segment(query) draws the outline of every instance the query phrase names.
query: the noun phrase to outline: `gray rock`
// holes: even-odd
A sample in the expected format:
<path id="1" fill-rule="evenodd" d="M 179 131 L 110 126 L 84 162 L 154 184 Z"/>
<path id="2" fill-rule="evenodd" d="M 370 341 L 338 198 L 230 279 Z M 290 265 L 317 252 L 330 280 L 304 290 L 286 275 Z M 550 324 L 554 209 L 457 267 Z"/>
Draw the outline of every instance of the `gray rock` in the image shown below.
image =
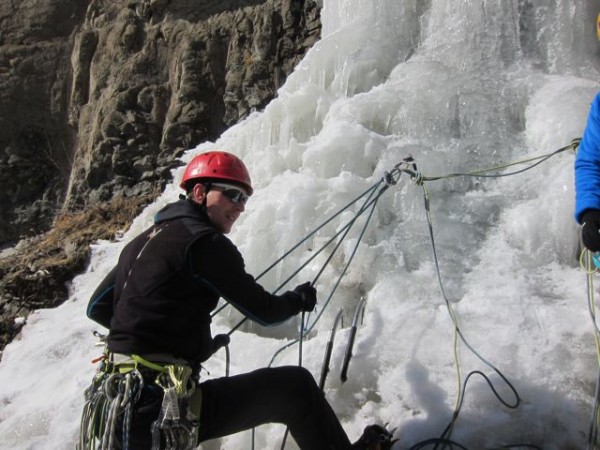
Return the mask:
<path id="1" fill-rule="evenodd" d="M 90 244 L 98 239 L 110 239 L 128 226 L 143 206 L 153 200 L 168 182 L 182 152 L 204 140 L 212 140 L 253 111 L 263 108 L 275 95 L 289 73 L 320 34 L 319 10 L 315 0 L 7 0 L 0 2 L 0 208 L 0 249 L 20 239 L 19 244 L 0 254 L 0 352 L 17 335 L 31 310 L 59 305 L 68 295 L 66 283 L 86 266 Z"/>
<path id="2" fill-rule="evenodd" d="M 0 218 L 0 245 L 49 230 L 58 211 L 66 212 L 109 199 L 120 193 L 134 191 L 137 183 L 144 183 L 140 191 L 159 190 L 168 182 L 180 153 L 202 141 L 215 139 L 228 127 L 265 106 L 275 95 L 289 73 L 320 35 L 319 9 L 315 0 L 119 0 L 108 2 L 97 0 L 78 1 L 68 0 L 8 0 L 0 3 L 0 150 L 0 205 L 5 213 Z M 45 203 L 45 207 L 33 206 L 38 201 Z"/>

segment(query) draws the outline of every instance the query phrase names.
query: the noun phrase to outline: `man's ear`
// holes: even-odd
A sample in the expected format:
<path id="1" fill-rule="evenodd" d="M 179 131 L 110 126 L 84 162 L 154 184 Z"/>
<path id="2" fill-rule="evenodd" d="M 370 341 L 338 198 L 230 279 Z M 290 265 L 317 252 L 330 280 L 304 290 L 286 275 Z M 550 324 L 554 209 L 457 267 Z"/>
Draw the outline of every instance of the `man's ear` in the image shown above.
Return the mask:
<path id="1" fill-rule="evenodd" d="M 206 192 L 205 187 L 202 183 L 196 183 L 192 189 L 193 200 L 198 203 L 201 204 L 203 203 Z"/>

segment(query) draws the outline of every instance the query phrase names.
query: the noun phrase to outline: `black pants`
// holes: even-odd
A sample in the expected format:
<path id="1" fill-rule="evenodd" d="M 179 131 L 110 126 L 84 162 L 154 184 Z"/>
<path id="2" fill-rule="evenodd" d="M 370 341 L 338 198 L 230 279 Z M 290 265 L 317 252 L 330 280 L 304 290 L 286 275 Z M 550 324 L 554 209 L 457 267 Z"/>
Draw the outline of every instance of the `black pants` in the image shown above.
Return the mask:
<path id="1" fill-rule="evenodd" d="M 268 423 L 280 423 L 288 426 L 291 434 L 302 450 L 351 450 L 351 444 L 340 423 L 311 374 L 304 368 L 292 366 L 282 367 L 261 369 L 245 374 L 205 381 L 199 385 L 202 391 L 202 405 L 200 419 L 200 440 L 203 441 L 229 435 Z M 137 405 L 135 413 L 132 419 L 129 443 L 129 449 L 141 450 L 151 448 L 151 424 L 158 417 L 163 394 L 155 387 L 148 386 L 144 391 Z"/>

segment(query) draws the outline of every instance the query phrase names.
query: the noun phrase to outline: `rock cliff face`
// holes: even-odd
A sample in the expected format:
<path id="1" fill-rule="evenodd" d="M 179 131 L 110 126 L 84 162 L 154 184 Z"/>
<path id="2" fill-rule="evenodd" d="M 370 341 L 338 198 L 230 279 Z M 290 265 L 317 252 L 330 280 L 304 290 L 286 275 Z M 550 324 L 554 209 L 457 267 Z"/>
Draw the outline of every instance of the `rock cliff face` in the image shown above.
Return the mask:
<path id="1" fill-rule="evenodd" d="M 229 126 L 267 104 L 295 65 L 320 35 L 319 7 L 314 0 L 44 0 L 1 0 L 0 5 L 0 203 L 5 214 L 0 217 L 0 244 L 49 229 L 57 211 L 64 207 L 69 211 L 86 205 L 110 200 L 116 195 L 131 196 L 155 192 L 163 186 L 182 151 L 202 141 L 215 139 Z"/>
<path id="2" fill-rule="evenodd" d="M 299 60 L 320 36 L 320 0 L 0 0 L 0 207 L 0 247 L 27 236 L 12 254 L 0 256 L 0 351 L 17 332 L 24 321 L 15 319 L 38 307 L 54 306 L 66 298 L 65 282 L 85 266 L 88 244 L 96 238 L 110 239 L 132 220 L 137 209 L 157 196 L 166 183 L 182 152 L 204 140 L 214 140 L 227 128 L 268 103 Z M 82 227 L 100 217 L 105 229 Z"/>

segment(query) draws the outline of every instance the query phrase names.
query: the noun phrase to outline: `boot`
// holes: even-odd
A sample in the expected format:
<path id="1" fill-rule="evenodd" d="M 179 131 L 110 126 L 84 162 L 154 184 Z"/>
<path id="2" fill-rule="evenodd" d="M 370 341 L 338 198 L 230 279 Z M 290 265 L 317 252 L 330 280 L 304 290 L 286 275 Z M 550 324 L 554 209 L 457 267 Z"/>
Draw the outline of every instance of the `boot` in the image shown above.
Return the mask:
<path id="1" fill-rule="evenodd" d="M 366 426 L 361 437 L 352 446 L 352 450 L 390 450 L 393 444 L 397 440 L 392 440 L 392 433 L 387 430 L 383 427 L 376 424 Z"/>

